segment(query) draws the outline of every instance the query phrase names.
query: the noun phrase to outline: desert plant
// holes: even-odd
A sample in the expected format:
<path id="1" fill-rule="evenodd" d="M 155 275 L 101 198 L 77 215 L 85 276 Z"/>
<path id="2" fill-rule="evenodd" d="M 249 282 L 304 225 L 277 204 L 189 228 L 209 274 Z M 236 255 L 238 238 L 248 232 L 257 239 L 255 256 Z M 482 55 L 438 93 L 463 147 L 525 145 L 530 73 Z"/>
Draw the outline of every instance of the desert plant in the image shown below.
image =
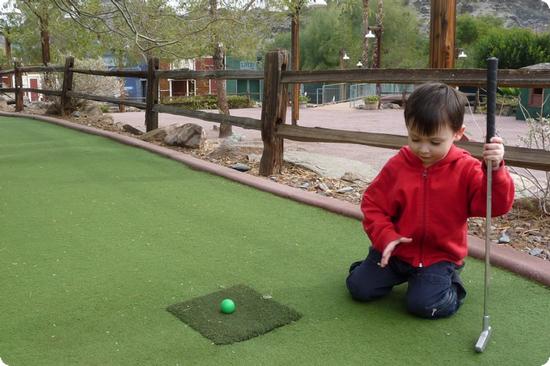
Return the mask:
<path id="1" fill-rule="evenodd" d="M 310 99 L 307 95 L 300 95 L 299 98 L 299 103 L 301 104 L 305 104 L 309 103 Z"/>

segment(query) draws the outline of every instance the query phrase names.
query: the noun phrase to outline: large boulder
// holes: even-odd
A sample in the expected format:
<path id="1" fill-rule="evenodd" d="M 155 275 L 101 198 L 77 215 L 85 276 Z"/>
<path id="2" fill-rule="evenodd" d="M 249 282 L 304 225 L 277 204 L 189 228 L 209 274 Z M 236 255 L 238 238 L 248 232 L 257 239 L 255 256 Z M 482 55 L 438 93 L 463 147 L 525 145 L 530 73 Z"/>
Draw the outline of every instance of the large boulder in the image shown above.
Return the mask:
<path id="1" fill-rule="evenodd" d="M 81 114 L 82 114 L 89 118 L 95 119 L 99 119 L 103 114 L 103 113 L 99 105 L 95 104 L 84 104 L 80 109 Z"/>
<path id="2" fill-rule="evenodd" d="M 199 125 L 191 123 L 188 123 L 183 125 L 172 128 L 166 131 L 166 137 L 164 138 L 164 142 L 169 145 L 172 145 L 190 148 L 201 148 L 206 140 L 206 134 L 203 128 Z"/>

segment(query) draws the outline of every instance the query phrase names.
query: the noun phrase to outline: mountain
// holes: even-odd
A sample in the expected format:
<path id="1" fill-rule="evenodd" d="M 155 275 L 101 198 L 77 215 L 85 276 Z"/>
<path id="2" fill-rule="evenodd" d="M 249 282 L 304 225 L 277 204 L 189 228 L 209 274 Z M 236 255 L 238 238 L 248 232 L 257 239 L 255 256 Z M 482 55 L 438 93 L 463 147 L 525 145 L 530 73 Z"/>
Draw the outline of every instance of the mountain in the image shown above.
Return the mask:
<path id="1" fill-rule="evenodd" d="M 541 0 L 457 0 L 457 15 L 468 14 L 476 16 L 490 15 L 502 19 L 505 27 L 509 28 L 514 27 L 529 28 L 537 32 L 541 32 L 550 31 L 550 9 L 547 3 Z M 405 0 L 404 3 L 413 8 L 418 12 L 423 24 L 426 24 L 424 31 L 429 31 L 430 9 L 431 0 Z"/>

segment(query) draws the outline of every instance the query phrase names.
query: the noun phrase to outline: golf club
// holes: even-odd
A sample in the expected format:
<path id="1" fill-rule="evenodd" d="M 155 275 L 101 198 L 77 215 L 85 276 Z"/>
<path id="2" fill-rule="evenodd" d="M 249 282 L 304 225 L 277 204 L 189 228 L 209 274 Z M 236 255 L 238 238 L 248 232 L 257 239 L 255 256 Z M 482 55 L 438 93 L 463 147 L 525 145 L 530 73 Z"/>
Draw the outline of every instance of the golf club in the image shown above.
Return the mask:
<path id="1" fill-rule="evenodd" d="M 487 172 L 487 190 L 486 213 L 485 251 L 485 265 L 484 288 L 484 305 L 483 312 L 482 331 L 475 345 L 476 352 L 483 352 L 487 346 L 491 336 L 492 328 L 489 323 L 490 318 L 488 312 L 488 292 L 490 277 L 490 242 L 491 222 L 492 200 L 492 163 L 486 164 Z M 498 58 L 491 57 L 487 60 L 488 64 L 487 71 L 487 123 L 486 142 L 489 143 L 491 138 L 495 135 L 495 121 L 496 99 L 497 80 Z"/>

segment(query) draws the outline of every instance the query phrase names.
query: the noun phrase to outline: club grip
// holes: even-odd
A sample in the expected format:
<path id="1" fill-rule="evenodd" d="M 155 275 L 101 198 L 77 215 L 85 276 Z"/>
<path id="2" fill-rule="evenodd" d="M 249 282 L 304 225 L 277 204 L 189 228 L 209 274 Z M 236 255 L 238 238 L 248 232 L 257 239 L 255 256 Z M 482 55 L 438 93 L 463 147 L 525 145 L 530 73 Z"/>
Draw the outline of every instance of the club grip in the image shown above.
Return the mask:
<path id="1" fill-rule="evenodd" d="M 498 59 L 493 57 L 487 59 L 487 123 L 486 142 L 488 143 L 493 136 L 495 136 L 495 123 L 496 101 L 497 81 Z"/>

